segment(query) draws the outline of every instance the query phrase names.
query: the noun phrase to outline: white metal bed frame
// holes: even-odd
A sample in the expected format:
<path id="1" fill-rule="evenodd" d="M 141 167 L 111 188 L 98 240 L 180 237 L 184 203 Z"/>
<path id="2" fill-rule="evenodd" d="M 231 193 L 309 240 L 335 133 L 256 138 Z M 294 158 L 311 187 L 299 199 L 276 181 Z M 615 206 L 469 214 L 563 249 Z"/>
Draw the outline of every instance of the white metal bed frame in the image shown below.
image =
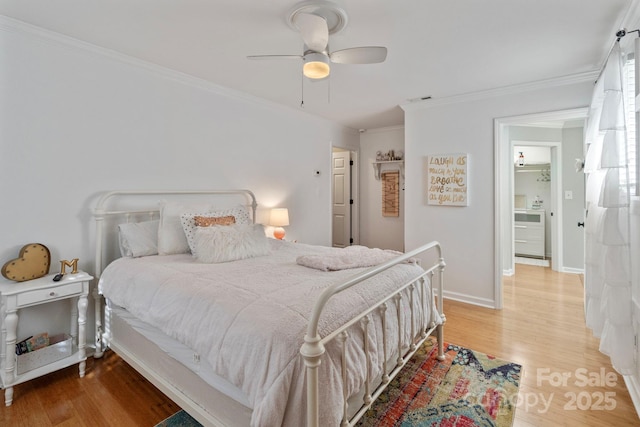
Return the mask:
<path id="1" fill-rule="evenodd" d="M 345 342 L 349 339 L 348 329 L 359 322 L 362 326 L 363 336 L 367 337 L 367 328 L 372 314 L 377 311 L 382 320 L 384 360 L 389 358 L 389 345 L 386 335 L 387 304 L 395 304 L 399 329 L 403 328 L 400 307 L 403 293 L 409 295 L 410 318 L 412 342 L 408 350 L 403 350 L 400 340 L 397 344 L 397 359 L 390 369 L 383 362 L 381 378 L 371 378 L 371 359 L 367 358 L 367 372 L 362 405 L 354 411 L 349 410 L 348 396 L 343 396 L 343 419 L 341 426 L 352 426 L 362 417 L 393 379 L 431 334 L 436 333 L 438 344 L 438 359 L 444 360 L 443 339 L 443 327 L 446 320 L 442 303 L 445 264 L 439 242 L 433 241 L 387 262 L 366 270 L 343 283 L 338 283 L 326 289 L 316 301 L 300 351 L 306 368 L 307 382 L 307 427 L 319 427 L 319 385 L 318 370 L 328 342 L 338 339 L 343 345 L 342 363 L 343 383 L 346 376 Z M 154 346 L 150 341 L 138 348 L 145 340 L 142 336 L 136 338 L 134 343 L 122 341 L 111 335 L 111 328 L 105 329 L 102 320 L 103 299 L 94 286 L 96 334 L 94 357 L 101 358 L 107 346 L 112 349 L 157 387 L 204 425 L 225 426 L 239 423 L 238 418 L 233 415 L 233 410 L 250 414 L 250 410 L 207 385 L 187 368 L 160 352 L 147 351 L 147 345 Z M 327 336 L 321 337 L 318 330 L 318 324 L 325 306 L 333 296 L 396 265 L 434 251 L 438 260 L 428 269 Z M 96 242 L 95 275 L 98 280 L 107 262 L 105 256 L 107 244 L 105 224 L 107 218 L 130 218 L 143 217 L 147 220 L 158 214 L 158 209 L 120 209 L 108 210 L 108 206 L 113 200 L 141 196 L 199 196 L 238 196 L 248 200 L 255 223 L 257 203 L 254 194 L 248 190 L 145 190 L 141 191 L 113 191 L 103 194 L 98 201 L 94 213 L 96 224 Z M 425 308 L 428 303 L 435 309 L 429 310 L 430 318 L 425 318 L 419 328 L 415 329 L 414 307 L 415 297 Z M 148 362 L 145 358 L 154 359 L 164 357 L 171 360 L 160 363 Z M 163 372 L 161 367 L 167 364 L 178 365 Z M 166 379 L 167 372 L 179 372 L 174 378 Z M 105 324 L 110 321 L 109 310 L 105 307 Z M 369 341 L 364 339 L 364 352 L 368 354 Z M 438 275 L 436 294 L 433 278 Z M 427 288 L 427 277 L 432 285 Z"/>

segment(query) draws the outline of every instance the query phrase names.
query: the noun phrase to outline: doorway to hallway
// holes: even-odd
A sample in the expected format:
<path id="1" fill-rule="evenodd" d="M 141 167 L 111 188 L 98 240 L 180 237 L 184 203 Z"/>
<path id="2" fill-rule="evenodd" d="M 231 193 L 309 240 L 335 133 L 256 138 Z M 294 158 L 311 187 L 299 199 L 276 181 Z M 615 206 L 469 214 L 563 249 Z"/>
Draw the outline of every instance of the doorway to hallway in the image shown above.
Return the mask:
<path id="1" fill-rule="evenodd" d="M 514 164 L 513 141 L 552 141 L 553 139 L 540 137 L 541 129 L 555 126 L 561 137 L 555 140 L 563 141 L 556 149 L 557 178 L 556 193 L 550 197 L 556 204 L 553 209 L 556 232 L 551 247 L 554 270 L 578 273 L 584 270 L 584 249 L 573 249 L 579 246 L 578 241 L 584 242 L 584 229 L 577 225 L 584 222 L 584 176 L 574 171 L 575 158 L 583 158 L 582 147 L 582 130 L 587 113 L 587 108 L 576 109 L 496 119 L 494 123 L 495 137 L 494 151 L 496 171 L 495 176 L 495 212 L 494 225 L 495 229 L 494 278 L 496 308 L 503 308 L 503 276 L 512 274 L 515 269 L 514 214 Z M 575 140 L 570 144 L 564 144 L 563 137 L 565 133 Z M 567 197 L 567 190 L 572 191 L 572 197 Z M 523 138 L 523 132 L 529 136 Z"/>

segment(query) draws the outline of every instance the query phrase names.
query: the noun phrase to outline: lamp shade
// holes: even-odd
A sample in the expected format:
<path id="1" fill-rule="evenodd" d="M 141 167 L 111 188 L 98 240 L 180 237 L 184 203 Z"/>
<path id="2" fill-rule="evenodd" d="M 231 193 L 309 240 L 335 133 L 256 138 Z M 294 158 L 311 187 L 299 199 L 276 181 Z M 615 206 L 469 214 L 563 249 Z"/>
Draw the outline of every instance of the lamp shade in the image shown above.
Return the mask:
<path id="1" fill-rule="evenodd" d="M 287 208 L 273 208 L 270 213 L 270 220 L 269 225 L 276 227 L 289 226 L 289 217 Z"/>
<path id="2" fill-rule="evenodd" d="M 273 208 L 270 213 L 270 218 L 269 225 L 275 227 L 274 232 L 274 238 L 282 240 L 285 236 L 285 230 L 281 227 L 290 225 L 289 224 L 288 208 Z"/>

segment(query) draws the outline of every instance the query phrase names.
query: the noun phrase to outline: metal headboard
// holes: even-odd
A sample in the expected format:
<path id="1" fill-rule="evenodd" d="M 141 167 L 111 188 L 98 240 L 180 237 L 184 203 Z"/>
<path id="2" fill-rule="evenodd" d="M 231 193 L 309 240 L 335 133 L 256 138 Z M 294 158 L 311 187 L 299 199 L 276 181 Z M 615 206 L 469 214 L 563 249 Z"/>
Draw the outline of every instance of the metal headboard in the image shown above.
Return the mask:
<path id="1" fill-rule="evenodd" d="M 145 196 L 187 196 L 191 195 L 204 196 L 212 196 L 235 195 L 243 196 L 249 200 L 252 212 L 252 219 L 255 223 L 257 204 L 255 196 L 250 190 L 240 189 L 233 189 L 231 190 L 133 190 L 111 191 L 102 195 L 98 201 L 94 210 L 94 217 L 96 221 L 96 240 L 95 263 L 95 277 L 99 278 L 103 270 L 105 246 L 105 235 L 104 222 L 106 218 L 117 216 L 129 217 L 129 216 L 149 214 L 151 216 L 159 212 L 156 207 L 150 209 L 110 210 L 106 207 L 115 199 L 123 200 L 123 198 L 129 198 Z"/>
<path id="2" fill-rule="evenodd" d="M 133 202 L 135 198 L 148 199 L 153 196 L 163 196 L 179 198 L 183 196 L 222 196 L 229 195 L 242 197 L 249 201 L 252 215 L 252 220 L 255 224 L 257 204 L 255 196 L 251 191 L 242 189 L 233 190 L 127 190 L 106 192 L 99 199 L 94 210 L 94 217 L 96 221 L 95 280 L 98 281 L 103 271 L 103 265 L 107 248 L 105 223 L 108 218 L 115 218 L 124 217 L 128 219 L 132 217 L 138 217 L 146 215 L 150 218 L 159 214 L 158 199 L 155 200 L 155 205 L 149 209 L 108 209 L 108 205 L 118 202 L 122 205 L 126 199 Z M 93 295 L 95 302 L 95 347 L 94 358 L 102 357 L 104 350 L 102 315 L 102 299 L 98 291 L 98 287 L 94 286 Z"/>

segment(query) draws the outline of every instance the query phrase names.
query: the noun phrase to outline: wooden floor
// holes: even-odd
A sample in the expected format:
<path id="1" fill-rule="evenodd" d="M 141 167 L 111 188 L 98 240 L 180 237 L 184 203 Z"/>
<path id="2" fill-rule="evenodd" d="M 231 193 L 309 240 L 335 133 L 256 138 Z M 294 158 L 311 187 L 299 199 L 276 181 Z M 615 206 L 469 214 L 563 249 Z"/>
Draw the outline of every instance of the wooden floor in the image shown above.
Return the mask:
<path id="1" fill-rule="evenodd" d="M 598 342 L 584 326 L 582 306 L 582 283 L 579 275 L 557 273 L 548 268 L 516 264 L 516 275 L 504 280 L 504 309 L 499 311 L 447 300 L 444 305 L 447 318 L 445 339 L 449 342 L 487 353 L 523 365 L 524 369 L 514 426 L 639 426 L 640 422 L 621 376 L 614 373 L 607 357 L 598 352 Z M 88 375 L 80 380 L 75 366 L 15 387 L 14 402 L 11 407 L 0 406 L 0 426 L 136 426 L 151 427 L 179 409 L 175 404 L 159 392 L 110 351 L 104 359 L 88 361 Z M 605 381 L 610 385 L 591 385 Z M 584 377 L 590 378 L 590 383 L 584 384 Z"/>
<path id="2" fill-rule="evenodd" d="M 445 334 L 446 341 L 486 353 L 523 365 L 524 371 L 519 392 L 514 426 L 640 426 L 640 422 L 622 377 L 614 371 L 608 358 L 598 351 L 599 342 L 585 326 L 583 310 L 583 279 L 581 275 L 557 273 L 549 268 L 520 264 L 516 264 L 515 275 L 503 279 L 504 310 L 485 309 L 445 299 L 445 312 L 447 319 Z M 607 382 L 608 386 L 591 384 Z"/>

